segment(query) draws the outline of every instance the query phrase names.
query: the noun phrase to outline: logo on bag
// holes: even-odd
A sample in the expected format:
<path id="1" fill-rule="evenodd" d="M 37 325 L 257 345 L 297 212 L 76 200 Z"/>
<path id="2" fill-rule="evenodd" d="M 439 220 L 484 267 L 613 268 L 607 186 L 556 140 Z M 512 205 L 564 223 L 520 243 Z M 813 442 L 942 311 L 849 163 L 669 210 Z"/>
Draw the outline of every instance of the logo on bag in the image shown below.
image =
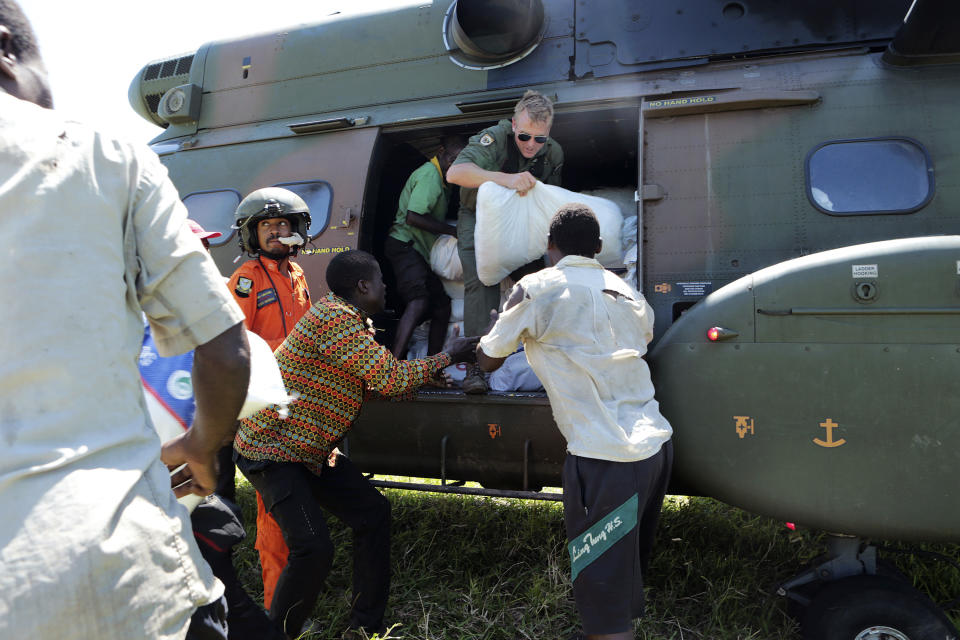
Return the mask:
<path id="1" fill-rule="evenodd" d="M 178 400 L 185 400 L 189 398 L 193 395 L 191 373 L 184 370 L 176 370 L 169 376 L 166 386 L 167 390 L 170 396 Z"/>
<path id="2" fill-rule="evenodd" d="M 147 367 L 153 364 L 158 359 L 158 354 L 149 346 L 143 346 L 139 358 L 139 365 L 142 367 Z"/>

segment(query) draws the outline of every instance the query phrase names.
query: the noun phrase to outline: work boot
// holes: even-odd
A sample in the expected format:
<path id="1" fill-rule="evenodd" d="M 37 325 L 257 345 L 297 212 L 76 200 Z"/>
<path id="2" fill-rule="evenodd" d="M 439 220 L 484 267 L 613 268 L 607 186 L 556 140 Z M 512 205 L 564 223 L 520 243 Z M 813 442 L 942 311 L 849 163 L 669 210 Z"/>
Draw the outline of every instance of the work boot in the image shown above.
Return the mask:
<path id="1" fill-rule="evenodd" d="M 464 393 L 469 394 L 481 394 L 486 393 L 489 389 L 485 376 L 483 372 L 477 364 L 468 364 L 465 378 L 463 379 L 461 387 Z"/>

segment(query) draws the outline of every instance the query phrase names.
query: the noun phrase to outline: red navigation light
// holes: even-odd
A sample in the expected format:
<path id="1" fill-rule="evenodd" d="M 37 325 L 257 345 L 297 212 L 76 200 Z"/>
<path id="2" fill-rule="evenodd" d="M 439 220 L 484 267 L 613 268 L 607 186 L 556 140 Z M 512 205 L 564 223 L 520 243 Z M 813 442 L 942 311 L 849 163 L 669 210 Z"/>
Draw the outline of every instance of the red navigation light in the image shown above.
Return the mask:
<path id="1" fill-rule="evenodd" d="M 714 326 L 707 330 L 706 335 L 709 341 L 715 342 L 728 340 L 739 337 L 739 333 L 731 329 L 718 326 Z"/>

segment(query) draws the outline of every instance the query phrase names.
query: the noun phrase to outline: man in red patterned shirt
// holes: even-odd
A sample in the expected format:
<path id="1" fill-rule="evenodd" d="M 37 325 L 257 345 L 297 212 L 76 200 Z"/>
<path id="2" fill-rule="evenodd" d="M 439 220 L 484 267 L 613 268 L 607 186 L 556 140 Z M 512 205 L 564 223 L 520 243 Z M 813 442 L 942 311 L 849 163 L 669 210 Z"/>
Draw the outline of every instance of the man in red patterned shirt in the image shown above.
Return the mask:
<path id="1" fill-rule="evenodd" d="M 297 637 L 332 566 L 334 550 L 325 521 L 327 511 L 354 529 L 353 605 L 348 625 L 369 633 L 382 632 L 390 578 L 390 504 L 347 458 L 333 451 L 358 416 L 366 390 L 389 396 L 403 395 L 434 379 L 448 365 L 473 359 L 478 338 L 452 338 L 439 354 L 418 360 L 396 360 L 389 350 L 374 341 L 370 315 L 383 310 L 386 299 L 381 270 L 372 254 L 352 250 L 334 257 L 325 276 L 331 292 L 311 307 L 275 353 L 288 390 L 300 394 L 285 419 L 272 406 L 241 422 L 234 444 L 236 465 L 263 497 L 264 504 L 282 531 L 290 552 L 274 594 L 269 617 L 282 624 L 288 637 Z"/>

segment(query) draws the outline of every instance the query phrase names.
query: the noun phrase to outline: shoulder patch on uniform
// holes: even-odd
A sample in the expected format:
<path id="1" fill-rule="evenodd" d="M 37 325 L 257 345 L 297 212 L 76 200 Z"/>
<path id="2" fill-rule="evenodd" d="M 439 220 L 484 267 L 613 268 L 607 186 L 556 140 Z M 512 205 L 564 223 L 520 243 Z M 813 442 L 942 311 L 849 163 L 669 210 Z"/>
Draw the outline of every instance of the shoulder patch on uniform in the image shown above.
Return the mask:
<path id="1" fill-rule="evenodd" d="M 240 277 L 237 282 L 235 293 L 240 297 L 248 297 L 251 291 L 253 283 L 251 279 L 244 277 Z"/>
<path id="2" fill-rule="evenodd" d="M 262 290 L 257 293 L 257 308 L 259 309 L 272 303 L 277 302 L 277 294 L 275 289 L 271 288 Z"/>
<path id="3" fill-rule="evenodd" d="M 487 146 L 491 145 L 494 141 L 494 137 L 490 133 L 486 133 L 480 138 L 479 143 L 483 146 Z"/>

